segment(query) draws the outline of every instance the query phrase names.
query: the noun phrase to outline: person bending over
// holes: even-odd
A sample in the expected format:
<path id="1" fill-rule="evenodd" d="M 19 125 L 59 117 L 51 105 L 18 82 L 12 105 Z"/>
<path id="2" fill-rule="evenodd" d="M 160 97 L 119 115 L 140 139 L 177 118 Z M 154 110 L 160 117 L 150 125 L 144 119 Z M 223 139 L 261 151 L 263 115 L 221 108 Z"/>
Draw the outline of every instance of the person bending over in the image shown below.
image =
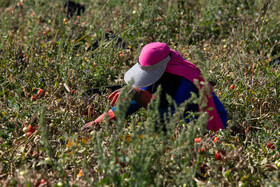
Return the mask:
<path id="1" fill-rule="evenodd" d="M 168 108 L 171 107 L 171 112 L 175 114 L 175 108 L 170 105 L 166 98 L 167 94 L 171 96 L 178 106 L 190 98 L 192 92 L 199 95 L 199 91 L 203 86 L 201 83 L 199 89 L 194 83 L 196 79 L 200 83 L 204 82 L 200 70 L 197 66 L 186 60 L 177 51 L 170 49 L 166 43 L 154 42 L 146 45 L 142 49 L 136 64 L 125 73 L 124 79 L 127 84 L 132 82 L 132 92 L 134 95 L 126 114 L 128 116 L 139 110 L 142 107 L 147 107 L 159 85 L 161 85 L 159 111 L 161 115 L 161 118 L 168 113 Z M 207 100 L 206 107 L 201 108 L 196 104 L 188 104 L 185 109 L 185 113 L 190 112 L 198 112 L 200 113 L 204 111 L 208 113 L 208 119 L 207 130 L 217 131 L 226 128 L 227 124 L 227 113 L 224 106 L 212 90 L 209 93 L 205 92 Z M 96 125 L 100 125 L 100 123 L 104 121 L 106 115 L 110 121 L 115 120 L 115 112 L 118 108 L 117 102 L 122 91 L 119 89 L 109 95 L 108 99 L 112 100 L 110 105 L 116 105 L 107 112 L 105 112 L 95 120 L 86 124 L 82 129 L 83 130 L 91 129 Z"/>

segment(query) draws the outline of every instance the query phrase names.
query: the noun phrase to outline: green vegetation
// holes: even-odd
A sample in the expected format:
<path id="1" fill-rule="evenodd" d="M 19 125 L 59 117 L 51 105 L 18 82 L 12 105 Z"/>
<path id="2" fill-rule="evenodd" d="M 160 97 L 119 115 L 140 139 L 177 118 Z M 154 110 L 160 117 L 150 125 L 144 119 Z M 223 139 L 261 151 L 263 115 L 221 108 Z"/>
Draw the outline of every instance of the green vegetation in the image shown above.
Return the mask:
<path id="1" fill-rule="evenodd" d="M 81 16 L 68 19 L 63 9 L 64 1 L 46 0 L 0 0 L 0 155 L 0 184 L 6 186 L 37 186 L 41 185 L 58 186 L 175 186 L 280 186 L 280 127 L 280 75 L 279 68 L 270 66 L 268 61 L 280 55 L 280 1 L 276 0 L 176 0 L 172 1 L 162 0 L 135 0 L 127 1 L 107 0 L 79 0 L 87 8 Z M 114 124 L 106 123 L 90 134 L 80 133 L 79 129 L 86 123 L 94 119 L 110 107 L 107 98 L 111 91 L 106 89 L 103 95 L 86 95 L 87 89 L 108 85 L 123 84 L 123 74 L 135 63 L 142 46 L 153 41 L 165 42 L 172 48 L 182 53 L 185 58 L 199 66 L 203 71 L 206 79 L 215 83 L 214 91 L 224 104 L 229 114 L 228 129 L 215 133 L 206 131 L 205 126 L 206 122 L 203 115 L 197 121 L 185 124 L 179 109 L 172 121 L 165 121 L 168 130 L 166 134 L 154 131 L 154 126 L 158 123 L 157 102 L 153 103 L 149 106 L 148 111 L 142 110 L 124 120 L 123 115 L 126 108 L 126 102 L 120 102 L 124 111 L 116 114 L 118 119 Z M 104 33 L 111 30 L 129 44 L 129 50 L 117 49 L 114 41 L 105 42 Z M 93 52 L 86 49 L 101 37 L 101 46 Z M 45 95 L 32 100 L 39 89 L 45 90 Z M 200 98 L 193 98 L 193 102 L 198 102 Z"/>

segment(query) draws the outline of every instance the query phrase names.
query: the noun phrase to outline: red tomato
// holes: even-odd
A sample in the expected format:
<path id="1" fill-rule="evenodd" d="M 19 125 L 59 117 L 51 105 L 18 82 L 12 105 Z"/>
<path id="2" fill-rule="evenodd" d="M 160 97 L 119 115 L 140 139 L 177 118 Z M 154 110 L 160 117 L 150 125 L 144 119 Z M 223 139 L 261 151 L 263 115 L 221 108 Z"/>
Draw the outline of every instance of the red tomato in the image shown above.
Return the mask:
<path id="1" fill-rule="evenodd" d="M 35 151 L 33 151 L 32 156 L 36 156 L 38 153 Z"/>
<path id="2" fill-rule="evenodd" d="M 203 147 L 202 146 L 200 150 L 198 150 L 198 153 L 202 154 L 205 153 L 205 148 Z"/>
<path id="3" fill-rule="evenodd" d="M 252 130 L 252 126 L 250 126 L 246 128 L 246 131 L 248 131 Z"/>
<path id="4" fill-rule="evenodd" d="M 28 127 L 28 131 L 32 133 L 36 130 L 31 126 L 33 125 L 29 125 Z"/>
<path id="5" fill-rule="evenodd" d="M 215 155 L 215 158 L 218 160 L 222 160 L 222 158 L 221 154 L 217 151 Z"/>
<path id="6" fill-rule="evenodd" d="M 38 98 L 39 97 L 43 97 L 45 95 L 45 91 L 43 89 L 39 89 L 37 93 Z"/>
<path id="7" fill-rule="evenodd" d="M 42 178 L 40 182 L 40 184 L 48 184 L 48 181 L 46 179 Z"/>
<path id="8" fill-rule="evenodd" d="M 218 143 L 219 139 L 219 137 L 215 137 L 213 141 L 215 142 L 213 143 Z"/>
<path id="9" fill-rule="evenodd" d="M 235 86 L 233 83 L 231 86 L 230 84 L 230 89 L 234 90 Z"/>
<path id="10" fill-rule="evenodd" d="M 270 149 L 275 149 L 275 145 L 274 147 L 273 143 L 269 142 L 271 143 L 267 143 L 267 147 Z"/>
<path id="11" fill-rule="evenodd" d="M 30 131 L 26 133 L 26 136 L 29 137 L 32 135 L 32 131 L 31 133 Z"/>
<path id="12" fill-rule="evenodd" d="M 197 143 L 200 143 L 201 142 L 201 138 L 199 137 L 200 138 L 196 138 L 193 140 Z"/>

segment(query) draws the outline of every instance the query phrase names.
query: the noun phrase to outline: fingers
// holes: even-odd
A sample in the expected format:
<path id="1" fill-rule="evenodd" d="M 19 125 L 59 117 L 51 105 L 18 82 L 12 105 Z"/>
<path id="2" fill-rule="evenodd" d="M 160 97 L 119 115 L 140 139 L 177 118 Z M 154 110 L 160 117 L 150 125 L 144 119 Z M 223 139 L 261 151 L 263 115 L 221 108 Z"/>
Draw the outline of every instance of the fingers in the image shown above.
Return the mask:
<path id="1" fill-rule="evenodd" d="M 115 91 L 111 93 L 108 97 L 108 98 L 110 101 L 113 97 L 114 99 L 114 96 L 118 93 Z"/>
<path id="2" fill-rule="evenodd" d="M 115 106 L 119 98 L 120 94 L 120 89 L 116 90 L 109 95 L 108 98 L 109 100 L 113 100 L 110 102 L 110 105 Z"/>
<path id="3" fill-rule="evenodd" d="M 117 94 L 113 97 L 111 102 L 110 105 L 115 106 L 120 96 L 120 93 Z"/>
<path id="4" fill-rule="evenodd" d="M 120 93 L 120 89 L 119 89 L 117 90 L 116 90 L 109 95 L 108 98 L 110 100 L 115 97 L 115 95 Z"/>
<path id="5" fill-rule="evenodd" d="M 92 130 L 93 129 L 94 121 L 87 123 L 79 130 L 81 131 L 85 131 Z"/>

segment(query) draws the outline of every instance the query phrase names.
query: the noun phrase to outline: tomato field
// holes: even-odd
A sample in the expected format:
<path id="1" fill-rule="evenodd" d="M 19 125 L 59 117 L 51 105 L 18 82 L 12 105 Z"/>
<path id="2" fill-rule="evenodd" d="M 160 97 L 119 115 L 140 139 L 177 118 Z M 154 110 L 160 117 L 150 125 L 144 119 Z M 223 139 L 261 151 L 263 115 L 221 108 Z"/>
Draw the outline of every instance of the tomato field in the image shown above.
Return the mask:
<path id="1" fill-rule="evenodd" d="M 280 1 L 274 0 L 172 0 L 133 0 L 129 1 L 105 0 L 78 0 L 74 2 L 65 0 L 0 0 L 0 161 L 0 186 L 280 186 L 280 62 L 276 60 L 280 55 Z M 159 123 L 159 115 L 157 111 L 157 102 L 151 103 L 147 109 L 143 109 L 125 119 L 124 115 L 128 106 L 126 100 L 130 97 L 129 93 L 120 98 L 119 105 L 124 110 L 116 113 L 117 120 L 111 124 L 107 121 L 90 133 L 79 131 L 85 124 L 111 108 L 110 102 L 107 98 L 111 92 L 112 85 L 124 85 L 124 73 L 136 63 L 141 49 L 145 44 L 156 41 L 167 43 L 173 49 L 181 53 L 185 59 L 197 65 L 202 71 L 204 78 L 212 84 L 214 91 L 224 105 L 228 113 L 227 129 L 216 132 L 206 131 L 207 120 L 203 114 L 197 120 L 186 123 L 182 117 L 182 106 L 178 106 L 177 111 L 171 119 L 163 122 L 167 128 L 167 132 L 155 131 L 155 125 Z"/>

